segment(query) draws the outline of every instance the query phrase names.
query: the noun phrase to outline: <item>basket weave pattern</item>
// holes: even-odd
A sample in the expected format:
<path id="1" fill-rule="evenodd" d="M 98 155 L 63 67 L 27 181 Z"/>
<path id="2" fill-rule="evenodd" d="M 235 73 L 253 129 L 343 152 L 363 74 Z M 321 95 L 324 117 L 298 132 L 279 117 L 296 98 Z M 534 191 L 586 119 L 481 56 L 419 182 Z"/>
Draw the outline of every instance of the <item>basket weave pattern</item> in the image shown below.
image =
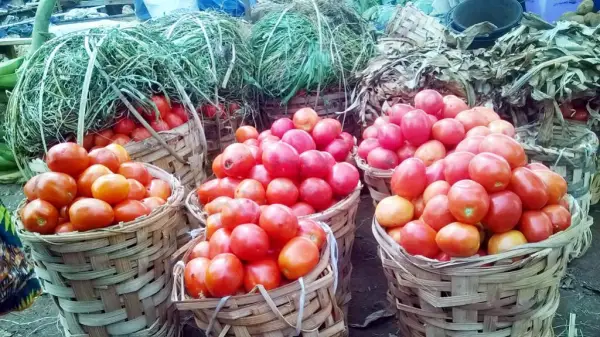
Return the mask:
<path id="1" fill-rule="evenodd" d="M 404 6 L 398 6 L 393 16 L 386 27 L 386 33 L 388 37 L 398 38 L 402 39 L 411 44 L 417 46 L 425 45 L 428 41 L 443 40 L 445 37 L 445 27 L 437 21 L 434 17 L 427 15 L 411 4 Z"/>
<path id="2" fill-rule="evenodd" d="M 553 337 L 552 322 L 559 303 L 559 287 L 577 237 L 592 224 L 592 219 L 582 214 L 575 202 L 572 202 L 573 221 L 570 228 L 554 235 L 541 243 L 527 244 L 500 254 L 460 259 L 444 262 L 409 255 L 385 233 L 379 224 L 373 222 L 373 233 L 380 246 L 380 255 L 390 291 L 389 298 L 396 308 L 402 335 L 406 337 L 480 336 L 485 337 Z"/>
<path id="3" fill-rule="evenodd" d="M 31 249 L 36 272 L 46 292 L 51 296 L 59 310 L 60 320 L 67 336 L 105 337 L 118 335 L 168 337 L 175 336 L 177 332 L 177 318 L 169 303 L 169 296 L 172 286 L 170 258 L 177 248 L 175 229 L 178 223 L 185 220 L 181 207 L 184 191 L 179 181 L 165 171 L 150 165 L 146 165 L 152 176 L 169 181 L 173 192 L 167 203 L 148 215 L 127 223 L 123 223 L 103 229 L 54 235 L 41 235 L 25 231 L 20 220 L 16 220 L 20 237 Z"/>
<path id="4" fill-rule="evenodd" d="M 390 184 L 391 178 L 393 174 L 393 170 L 383 170 L 374 168 L 370 166 L 361 158 L 356 155 L 355 160 L 357 165 L 363 172 L 363 178 L 369 190 L 372 199 L 375 206 L 382 200 L 392 194 Z"/>

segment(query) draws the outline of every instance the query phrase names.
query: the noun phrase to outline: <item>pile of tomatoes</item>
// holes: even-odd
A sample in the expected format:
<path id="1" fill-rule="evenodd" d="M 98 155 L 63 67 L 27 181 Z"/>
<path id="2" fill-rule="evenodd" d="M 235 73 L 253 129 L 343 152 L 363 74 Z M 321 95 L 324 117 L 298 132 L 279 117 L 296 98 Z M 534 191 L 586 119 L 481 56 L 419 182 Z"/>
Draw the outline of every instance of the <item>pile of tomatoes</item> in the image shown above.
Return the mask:
<path id="1" fill-rule="evenodd" d="M 103 228 L 122 222 L 128 222 L 149 214 L 156 208 L 165 204 L 171 193 L 170 184 L 163 180 L 153 178 L 143 163 L 132 162 L 126 150 L 118 144 L 110 144 L 105 147 L 95 149 L 89 152 L 76 143 L 61 143 L 50 148 L 45 159 L 50 172 L 40 174 L 30 179 L 24 186 L 24 192 L 28 202 L 19 212 L 25 230 L 42 234 L 54 234 L 78 231 L 79 232 Z"/>
<path id="2" fill-rule="evenodd" d="M 262 208 L 252 200 L 241 198 L 211 204 L 206 210 L 213 216 L 218 215 L 221 220 L 219 228 L 207 226 L 206 232 L 206 241 L 202 241 L 192 248 L 184 272 L 185 287 L 188 295 L 195 298 L 218 297 L 247 293 L 253 290 L 258 284 L 269 290 L 274 289 L 298 279 L 312 271 L 320 260 L 320 253 L 327 241 L 327 234 L 320 225 L 312 220 L 306 219 L 299 220 L 288 207 L 281 205 L 270 205 Z"/>
<path id="3" fill-rule="evenodd" d="M 302 216 L 325 210 L 353 192 L 359 184 L 359 173 L 356 167 L 346 162 L 354 143 L 353 137 L 342 131 L 342 125 L 335 119 L 321 119 L 311 108 L 304 108 L 294 114 L 293 119 L 283 118 L 275 121 L 270 129 L 259 134 L 255 127 L 243 126 L 236 130 L 236 143 L 230 145 L 213 160 L 212 169 L 216 178 L 201 185 L 197 190 L 200 203 L 206 205 L 215 199 L 246 198 L 254 201 L 260 205 L 280 204 L 290 207 L 297 216 Z"/>

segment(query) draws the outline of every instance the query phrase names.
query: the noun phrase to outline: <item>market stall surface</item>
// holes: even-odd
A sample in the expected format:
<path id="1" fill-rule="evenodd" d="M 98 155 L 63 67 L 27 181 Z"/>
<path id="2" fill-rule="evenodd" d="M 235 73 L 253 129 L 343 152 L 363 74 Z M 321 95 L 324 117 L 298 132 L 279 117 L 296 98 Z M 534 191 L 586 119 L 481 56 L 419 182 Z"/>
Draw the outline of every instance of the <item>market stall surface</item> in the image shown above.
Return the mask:
<path id="1" fill-rule="evenodd" d="M 352 299 L 349 310 L 349 321 L 352 326 L 349 336 L 372 337 L 389 337 L 400 336 L 394 320 L 385 309 L 386 305 L 386 291 L 387 287 L 377 252 L 377 245 L 371 231 L 371 222 L 374 209 L 369 195 L 363 195 L 357 218 L 358 229 L 353 249 Z M 570 313 L 576 314 L 576 326 L 579 331 L 579 336 L 600 336 L 600 326 L 596 323 L 600 315 L 600 279 L 598 279 L 598 262 L 600 258 L 600 244 L 596 244 L 581 258 L 570 263 L 567 276 L 563 279 L 560 305 L 554 321 L 555 335 L 566 336 Z M 33 306 L 25 311 L 0 317 L 0 337 L 47 337 L 62 336 L 57 319 L 57 311 L 49 296 L 41 296 Z M 0 198 L 9 208 L 14 209 L 22 197 L 19 186 L 9 186 L 3 185 L 0 189 Z M 184 328 L 184 336 L 205 336 L 190 326 Z M 597 222 L 600 218 L 600 207 L 592 207 L 591 214 Z M 592 226 L 594 238 L 600 238 L 600 227 Z"/>

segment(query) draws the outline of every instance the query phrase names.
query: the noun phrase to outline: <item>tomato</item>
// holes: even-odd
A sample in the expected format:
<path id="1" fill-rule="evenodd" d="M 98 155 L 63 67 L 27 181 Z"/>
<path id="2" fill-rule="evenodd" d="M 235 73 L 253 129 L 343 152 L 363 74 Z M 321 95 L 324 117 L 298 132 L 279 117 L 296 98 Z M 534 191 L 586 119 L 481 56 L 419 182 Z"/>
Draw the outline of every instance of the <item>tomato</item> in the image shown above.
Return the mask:
<path id="1" fill-rule="evenodd" d="M 426 205 L 433 197 L 434 197 L 438 195 L 447 195 L 450 188 L 450 184 L 448 182 L 441 180 L 433 182 L 429 185 L 428 185 L 423 194 L 423 200 Z"/>
<path id="2" fill-rule="evenodd" d="M 291 207 L 293 214 L 299 217 L 310 215 L 316 213 L 316 211 L 313 207 L 306 203 L 302 202 L 297 203 Z"/>
<path id="3" fill-rule="evenodd" d="M 272 240 L 282 244 L 288 241 L 297 235 L 299 229 L 298 220 L 289 207 L 276 204 L 274 205 L 270 205 L 265 208 L 261 214 L 258 222 L 260 227 L 264 229 Z"/>
<path id="4" fill-rule="evenodd" d="M 484 138 L 479 147 L 479 152 L 490 152 L 498 155 L 507 160 L 512 169 L 527 165 L 527 158 L 523 148 L 517 141 L 503 134 L 490 134 Z"/>
<path id="5" fill-rule="evenodd" d="M 239 179 L 230 177 L 225 177 L 225 178 L 219 180 L 219 193 L 224 196 L 228 196 L 232 198 L 234 198 L 237 187 L 241 182 Z"/>
<path id="6" fill-rule="evenodd" d="M 467 132 L 473 128 L 479 126 L 487 126 L 489 123 L 488 119 L 485 116 L 475 109 L 471 109 L 463 111 L 456 115 L 455 119 L 459 121 L 464 127 Z"/>
<path id="7" fill-rule="evenodd" d="M 476 155 L 470 162 L 468 167 L 469 177 L 473 180 L 480 183 L 489 193 L 501 191 L 507 188 L 511 178 L 512 172 L 509 164 L 503 157 L 490 153 L 485 152 Z"/>
<path id="8" fill-rule="evenodd" d="M 400 164 L 394 171 L 392 175 L 390 185 L 392 193 L 405 198 L 411 199 L 423 194 L 427 183 L 426 170 L 425 164 L 419 158 L 409 158 Z"/>
<path id="9" fill-rule="evenodd" d="M 152 177 L 149 172 L 143 164 L 138 162 L 127 162 L 122 164 L 119 168 L 118 173 L 126 178 L 131 179 L 137 180 L 145 186 L 149 184 L 152 179 Z"/>
<path id="10" fill-rule="evenodd" d="M 217 178 L 223 178 L 227 176 L 223 166 L 223 155 L 222 153 L 218 155 L 217 155 L 213 161 L 211 166 L 213 172 Z"/>
<path id="11" fill-rule="evenodd" d="M 48 202 L 55 206 L 56 208 L 60 208 L 71 203 L 76 196 L 78 188 L 77 183 L 74 178 L 64 173 L 50 172 L 39 174 L 37 179 L 36 188 L 38 198 Z"/>
<path id="12" fill-rule="evenodd" d="M 209 256 L 211 259 L 220 254 L 227 253 L 231 253 L 231 230 L 224 228 L 222 228 L 215 231 L 211 236 L 209 240 Z"/>
<path id="13" fill-rule="evenodd" d="M 170 184 L 163 180 L 159 179 L 152 179 L 150 183 L 146 186 L 147 193 L 146 197 L 158 197 L 164 200 L 168 200 L 171 195 L 171 189 Z"/>
<path id="14" fill-rule="evenodd" d="M 396 152 L 379 147 L 374 149 L 369 153 L 367 157 L 367 161 L 368 165 L 374 168 L 385 170 L 394 169 L 399 163 L 399 159 Z"/>
<path id="15" fill-rule="evenodd" d="M 173 129 L 185 124 L 184 120 L 180 117 L 177 115 L 171 113 L 163 117 L 165 123 L 168 125 L 169 129 Z"/>
<path id="16" fill-rule="evenodd" d="M 256 139 L 251 139 L 253 138 L 249 139 L 248 139 L 242 143 L 248 146 L 253 146 L 260 147 L 260 142 Z"/>
<path id="17" fill-rule="evenodd" d="M 88 155 L 89 159 L 89 166 L 97 164 L 107 167 L 110 171 L 114 173 L 118 171 L 120 164 L 119 157 L 114 153 L 108 149 L 104 148 L 101 148 L 90 151 Z"/>
<path id="18" fill-rule="evenodd" d="M 281 139 L 281 141 L 290 145 L 300 154 L 307 151 L 316 149 L 316 145 L 313 139 L 309 133 L 303 130 L 294 129 L 286 132 Z"/>
<path id="19" fill-rule="evenodd" d="M 249 149 L 251 152 L 256 164 L 260 164 L 262 161 L 262 151 L 258 146 L 252 145 L 248 145 L 245 143 L 244 143 Z"/>
<path id="20" fill-rule="evenodd" d="M 299 169 L 300 177 L 303 179 L 311 177 L 320 178 L 326 178 L 330 171 L 327 166 L 323 163 L 325 159 L 323 153 L 325 153 L 320 151 L 314 150 L 310 150 L 303 153 L 299 156 Z"/>
<path id="21" fill-rule="evenodd" d="M 111 139 L 114 135 L 114 132 L 110 129 L 106 129 L 95 134 L 94 140 L 94 144 L 95 146 L 104 147 L 108 145 L 112 142 Z"/>
<path id="22" fill-rule="evenodd" d="M 333 199 L 333 192 L 331 187 L 325 180 L 317 178 L 308 178 L 302 182 L 299 188 L 299 192 L 300 200 L 307 203 L 312 206 L 315 210 L 320 211 L 327 209 L 332 203 Z"/>
<path id="23" fill-rule="evenodd" d="M 548 216 L 552 224 L 553 229 L 553 233 L 555 233 L 566 230 L 571 224 L 571 214 L 567 209 L 560 205 L 548 205 L 542 209 L 542 212 Z"/>
<path id="24" fill-rule="evenodd" d="M 475 156 L 473 153 L 460 151 L 449 154 L 444 160 L 444 176 L 446 181 L 451 185 L 461 180 L 469 179 L 469 166 L 471 161 Z"/>
<path id="25" fill-rule="evenodd" d="M 184 123 L 187 122 L 188 122 L 189 118 L 188 114 L 184 107 L 180 104 L 173 104 L 172 109 L 172 114 L 178 116 Z"/>
<path id="26" fill-rule="evenodd" d="M 150 98 L 158 110 L 161 118 L 164 118 L 166 115 L 171 114 L 171 107 L 168 100 L 162 95 L 154 95 Z"/>
<path id="27" fill-rule="evenodd" d="M 347 146 L 348 150 L 350 150 L 356 145 L 354 136 L 347 132 L 343 132 L 340 134 L 340 138 L 344 140 Z"/>
<path id="28" fill-rule="evenodd" d="M 267 290 L 271 290 L 279 287 L 281 283 L 281 273 L 277 261 L 270 258 L 264 259 L 252 262 L 245 265 L 244 276 L 244 289 L 248 292 L 252 291 L 256 286 L 261 285 Z"/>
<path id="29" fill-rule="evenodd" d="M 54 231 L 54 234 L 67 233 L 74 232 L 75 230 L 70 222 L 64 222 L 56 227 Z"/>
<path id="30" fill-rule="evenodd" d="M 399 162 L 403 162 L 405 160 L 414 156 L 416 152 L 417 148 L 417 147 L 405 142 L 405 144 L 396 151 L 396 153 L 399 159 Z M 360 154 L 360 146 L 358 150 L 359 152 L 359 156 Z M 365 143 L 364 140 L 363 143 Z"/>
<path id="31" fill-rule="evenodd" d="M 142 200 L 141 199 L 142 202 L 150 211 L 151 212 L 155 209 L 167 203 L 166 202 L 165 200 L 158 197 L 149 197 Z"/>
<path id="32" fill-rule="evenodd" d="M 295 128 L 303 130 L 307 132 L 312 132 L 314 127 L 320 119 L 319 115 L 312 109 L 307 107 L 298 110 L 294 113 L 293 118 L 293 123 Z"/>
<path id="33" fill-rule="evenodd" d="M 222 223 L 225 228 L 232 229 L 239 225 L 250 223 L 257 224 L 260 214 L 260 209 L 258 204 L 252 200 L 244 198 L 230 200 L 231 201 L 223 206 L 221 212 L 221 219 Z"/>
<path id="34" fill-rule="evenodd" d="M 381 147 L 390 150 L 395 151 L 404 145 L 404 140 L 401 127 L 395 124 L 387 123 L 378 127 L 378 134 L 377 139 Z"/>
<path id="35" fill-rule="evenodd" d="M 319 250 L 323 248 L 327 241 L 327 235 L 325 231 L 318 223 L 313 220 L 307 219 L 302 219 L 298 221 L 299 227 L 298 236 L 307 238 L 315 244 Z"/>
<path id="36" fill-rule="evenodd" d="M 283 247 L 279 255 L 278 260 L 279 269 L 288 280 L 295 280 L 306 275 L 313 270 L 320 260 L 319 251 L 316 245 L 310 240 L 304 237 L 294 237 Z"/>
<path id="37" fill-rule="evenodd" d="M 94 164 L 86 169 L 83 173 L 81 173 L 77 180 L 77 192 L 79 196 L 88 197 L 93 197 L 92 190 L 92 184 L 100 177 L 105 175 L 114 174 L 107 167 L 99 164 Z M 145 196 L 145 187 L 143 190 Z"/>
<path id="38" fill-rule="evenodd" d="M 541 163 L 534 162 L 527 165 L 526 164 L 526 168 L 527 168 L 534 171 L 537 170 L 543 170 L 552 171 L 547 166 Z"/>
<path id="39" fill-rule="evenodd" d="M 248 146 L 240 143 L 235 143 L 230 145 L 223 151 L 222 164 L 223 170 L 228 176 L 242 178 L 246 177 L 250 170 L 256 163 L 252 152 Z"/>
<path id="40" fill-rule="evenodd" d="M 484 137 L 492 133 L 490 129 L 488 127 L 484 126 L 477 126 L 473 128 L 466 133 L 466 138 L 477 136 L 481 136 Z"/>
<path id="41" fill-rule="evenodd" d="M 28 201 L 30 201 L 34 200 L 38 198 L 37 184 L 39 176 L 35 176 L 30 179 L 27 182 L 23 187 L 23 191 Z"/>
<path id="42" fill-rule="evenodd" d="M 207 117 L 211 119 L 215 117 L 222 117 L 223 115 L 223 111 L 216 106 L 208 104 L 207 104 L 201 107 L 201 109 L 202 113 Z"/>
<path id="43" fill-rule="evenodd" d="M 430 200 L 425 206 L 422 216 L 422 221 L 423 221 L 432 228 L 437 231 L 439 231 L 447 225 L 456 221 L 449 209 L 449 204 L 447 195 L 437 195 Z"/>
<path id="44" fill-rule="evenodd" d="M 129 193 L 127 197 L 127 199 L 136 200 L 140 200 L 140 201 L 146 198 L 146 188 L 139 182 L 133 179 L 127 179 L 127 180 L 129 184 Z M 165 199 L 160 198 L 163 200 Z"/>
<path id="45" fill-rule="evenodd" d="M 550 237 L 553 233 L 553 225 L 551 220 L 548 215 L 541 211 L 533 211 L 529 210 L 523 212 L 518 228 L 524 235 L 528 242 L 539 242 L 544 240 Z"/>
<path id="46" fill-rule="evenodd" d="M 377 139 L 378 137 L 378 127 L 373 125 L 373 126 L 366 127 L 362 134 L 362 136 L 361 136 L 363 140 L 370 139 Z M 396 124 L 399 125 L 401 124 Z"/>
<path id="47" fill-rule="evenodd" d="M 572 115 L 572 119 L 579 121 L 587 122 L 589 118 L 589 114 L 588 111 L 580 109 L 577 109 L 573 116 Z"/>
<path id="48" fill-rule="evenodd" d="M 113 207 L 115 218 L 115 223 L 123 222 L 127 222 L 132 221 L 142 216 L 147 215 L 152 211 L 139 200 L 124 200 Z"/>
<path id="49" fill-rule="evenodd" d="M 268 204 L 282 204 L 288 206 L 294 205 L 297 201 L 299 196 L 299 192 L 297 187 L 295 183 L 291 180 L 287 178 L 276 178 L 271 181 L 268 185 L 266 192 L 266 199 Z"/>
<path id="50" fill-rule="evenodd" d="M 527 240 L 524 235 L 520 232 L 516 230 L 510 230 L 510 231 L 498 234 L 494 234 L 488 241 L 488 254 L 492 255 L 502 253 L 510 250 L 518 246 L 526 244 Z"/>
<path id="51" fill-rule="evenodd" d="M 331 187 L 334 194 L 339 197 L 345 197 L 352 193 L 356 189 L 358 185 L 360 180 L 360 176 L 358 171 L 356 167 L 346 162 L 336 163 L 332 168 L 327 178 L 327 182 Z"/>
<path id="52" fill-rule="evenodd" d="M 447 155 L 446 150 L 443 144 L 436 140 L 432 140 L 426 142 L 417 148 L 413 156 L 423 161 L 423 162 L 427 167 L 438 161 L 442 159 Z"/>
<path id="53" fill-rule="evenodd" d="M 491 133 L 496 133 L 503 134 L 512 138 L 513 137 L 515 136 L 515 130 L 514 126 L 510 123 L 506 121 L 502 120 L 496 120 L 491 122 L 488 126 L 489 130 L 490 128 Z"/>
<path id="54" fill-rule="evenodd" d="M 483 186 L 478 183 L 471 180 L 461 180 L 451 186 L 448 195 L 449 209 L 453 216 L 460 222 L 468 224 L 475 224 L 482 220 L 488 212 L 490 203 L 489 197 Z"/>
<path id="55" fill-rule="evenodd" d="M 415 220 L 409 222 L 403 226 L 400 232 L 400 244 L 406 251 L 408 253 L 412 255 L 421 255 L 426 257 L 433 258 L 438 255 L 440 251 L 435 241 L 436 235 L 436 231 L 420 220 Z"/>
<path id="56" fill-rule="evenodd" d="M 390 228 L 387 230 L 387 234 L 398 244 L 400 244 L 401 237 L 401 233 L 402 227 L 392 227 L 394 228 Z"/>
<path id="57" fill-rule="evenodd" d="M 209 242 L 207 241 L 202 241 L 197 244 L 193 246 L 189 256 L 188 259 L 190 261 L 198 257 L 209 258 Z"/>
<path id="58" fill-rule="evenodd" d="M 94 146 L 95 145 L 94 142 L 95 135 L 92 133 L 88 133 L 88 134 L 84 136 L 83 143 L 83 147 L 88 151 L 90 151 Z"/>
<path id="59" fill-rule="evenodd" d="M 196 190 L 200 204 L 205 205 L 212 201 L 221 196 L 219 192 L 220 192 L 220 179 L 213 179 L 205 182 L 199 186 Z"/>
<path id="60" fill-rule="evenodd" d="M 64 173 L 75 177 L 89 166 L 89 160 L 87 151 L 82 147 L 75 143 L 60 143 L 50 148 L 46 155 L 46 163 L 51 171 L 56 172 Z"/>
<path id="61" fill-rule="evenodd" d="M 511 191 L 506 190 L 506 191 L 497 192 L 489 195 L 490 201 L 490 206 L 488 211 L 482 222 L 485 228 L 495 233 L 499 233 L 506 232 L 513 229 L 518 223 L 522 214 L 522 203 L 520 198 L 516 194 Z"/>
<path id="62" fill-rule="evenodd" d="M 69 208 L 69 217 L 74 229 L 78 231 L 84 231 L 102 228 L 106 227 L 112 224 L 114 220 L 114 212 L 111 206 L 102 200 L 90 198 L 83 198 L 73 203 Z"/>
<path id="63" fill-rule="evenodd" d="M 335 159 L 330 153 L 323 151 L 320 152 L 324 160 L 324 162 L 323 163 L 328 173 L 333 167 L 336 163 Z"/>
<path id="64" fill-rule="evenodd" d="M 244 261 L 255 261 L 260 260 L 266 257 L 269 250 L 269 237 L 264 229 L 254 224 L 243 224 L 234 228 L 230 238 L 231 242 L 230 244 L 231 252 Z"/>
<path id="65" fill-rule="evenodd" d="M 226 205 L 233 200 L 232 198 L 225 196 L 220 196 L 205 205 L 204 210 L 209 215 L 215 214 L 216 213 L 220 213 L 225 205 Z"/>
<path id="66" fill-rule="evenodd" d="M 92 184 L 91 187 L 92 194 L 94 198 L 102 200 L 112 205 L 116 204 L 126 199 L 129 193 L 129 183 L 124 176 L 117 174 L 109 174 L 98 177 Z"/>
<path id="67" fill-rule="evenodd" d="M 445 165 L 445 161 L 443 159 L 435 162 L 431 165 L 427 167 L 426 171 L 427 183 L 428 185 L 436 181 L 443 180 L 445 179 L 444 174 Z"/>
<path id="68" fill-rule="evenodd" d="M 317 122 L 314 127 L 311 133 L 317 147 L 317 148 L 322 149 L 330 143 L 339 136 L 342 132 L 342 127 L 339 121 L 331 118 L 326 118 Z"/>
<path id="69" fill-rule="evenodd" d="M 131 137 L 134 141 L 139 142 L 149 138 L 153 136 L 152 135 L 145 127 L 138 127 L 131 133 Z"/>
<path id="70" fill-rule="evenodd" d="M 500 116 L 492 109 L 487 107 L 481 106 L 478 107 L 475 107 L 471 110 L 473 110 L 480 115 L 484 117 L 487 122 L 486 126 L 487 125 L 492 122 L 498 120 L 500 120 Z"/>
<path id="71" fill-rule="evenodd" d="M 469 152 L 474 154 L 478 154 L 480 152 L 479 147 L 485 138 L 486 137 L 480 136 L 469 136 L 462 141 L 456 146 L 455 151 L 458 152 Z"/>
<path id="72" fill-rule="evenodd" d="M 560 205 L 564 207 L 565 209 L 570 210 L 570 206 L 568 198 L 564 197 L 559 201 L 558 205 Z"/>
<path id="73" fill-rule="evenodd" d="M 422 196 L 418 196 L 420 197 L 414 199 L 411 201 L 414 207 L 414 219 L 420 219 L 423 214 L 425 207 L 426 206 Z"/>
<path id="74" fill-rule="evenodd" d="M 206 271 L 205 283 L 211 295 L 215 297 L 223 297 L 235 294 L 243 284 L 244 276 L 244 268 L 242 262 L 234 254 L 224 253 L 226 254 L 221 254 L 212 259 Z"/>
<path id="75" fill-rule="evenodd" d="M 255 166 L 249 171 L 248 176 L 249 179 L 253 179 L 260 182 L 265 190 L 266 190 L 268 186 L 273 179 L 269 173 L 263 165 L 261 164 L 262 165 L 257 165 Z"/>
<path id="76" fill-rule="evenodd" d="M 206 240 L 210 239 L 214 233 L 220 229 L 225 228 L 221 220 L 221 213 L 217 213 L 212 215 L 211 215 L 207 218 L 206 223 Z"/>
<path id="77" fill-rule="evenodd" d="M 380 116 L 375 119 L 373 126 L 375 126 L 378 130 L 383 126 L 390 123 L 389 120 L 389 116 Z"/>
<path id="78" fill-rule="evenodd" d="M 259 134 L 257 130 L 253 126 L 247 125 L 245 125 L 240 127 L 236 130 L 235 135 L 236 141 L 240 143 L 244 143 L 246 140 L 253 139 L 257 139 Z"/>
<path id="79" fill-rule="evenodd" d="M 391 196 L 385 198 L 378 203 L 375 212 L 375 217 L 378 223 L 383 227 L 394 227 L 403 226 L 414 218 L 414 205 L 407 199 L 397 196 Z"/>
<path id="80" fill-rule="evenodd" d="M 273 135 L 281 139 L 286 132 L 295 128 L 292 120 L 288 118 L 281 118 L 275 121 L 274 121 L 272 125 L 270 130 L 272 135 Z"/>
<path id="81" fill-rule="evenodd" d="M 417 93 L 414 98 L 415 109 L 420 109 L 431 115 L 437 116 L 441 116 L 445 107 L 444 99 L 442 95 L 436 91 L 431 89 L 426 89 Z"/>
<path id="82" fill-rule="evenodd" d="M 164 120 L 160 119 L 156 120 L 154 120 L 150 122 L 150 126 L 157 132 L 161 132 L 170 130 L 169 126 Z"/>
<path id="83" fill-rule="evenodd" d="M 516 193 L 522 201 L 524 209 L 538 210 L 545 206 L 549 199 L 547 188 L 543 180 L 534 172 L 524 167 L 520 167 L 513 170 L 513 172 L 510 183 L 509 189 Z"/>
<path id="84" fill-rule="evenodd" d="M 194 298 L 202 298 L 206 297 L 210 295 L 208 289 L 206 285 L 206 276 L 208 268 L 211 262 L 208 258 L 202 257 L 198 257 L 196 258 L 191 258 L 189 262 L 185 265 L 184 272 L 184 282 L 186 291 L 188 295 Z"/>
<path id="85" fill-rule="evenodd" d="M 435 240 L 440 249 L 451 257 L 469 257 L 474 255 L 478 252 L 480 245 L 480 235 L 478 229 L 474 226 L 458 222 L 453 222 L 440 229 L 436 236 Z"/>
<path id="86" fill-rule="evenodd" d="M 430 121 L 426 113 L 422 110 L 414 110 L 407 113 L 402 117 L 401 128 L 404 139 L 412 145 L 419 146 L 424 143 L 430 139 L 431 132 L 431 128 Z"/>
<path id="87" fill-rule="evenodd" d="M 284 177 L 294 179 L 299 175 L 300 161 L 298 152 L 289 144 L 282 142 L 276 142 L 265 148 L 263 148 L 262 163 L 271 176 L 275 177 Z"/>
<path id="88" fill-rule="evenodd" d="M 59 212 L 52 204 L 43 200 L 37 199 L 30 202 L 21 209 L 21 220 L 25 229 L 32 232 L 43 234 L 53 234 L 58 224 Z"/>
<path id="89" fill-rule="evenodd" d="M 122 134 L 116 134 L 112 137 L 111 138 L 111 144 L 115 144 L 123 146 L 131 142 L 131 138 L 129 136 Z"/>
<path id="90" fill-rule="evenodd" d="M 533 173 L 539 177 L 544 183 L 548 197 L 548 204 L 558 204 L 561 199 L 566 195 L 567 191 L 567 183 L 564 178 L 560 175 L 556 173 L 549 170 L 533 170 Z"/>
<path id="91" fill-rule="evenodd" d="M 332 155 L 336 162 L 342 162 L 347 159 L 349 154 L 352 147 L 348 145 L 347 141 L 341 138 L 341 137 L 335 139 L 324 148 L 324 152 L 326 152 Z"/>
<path id="92" fill-rule="evenodd" d="M 438 121 L 433 125 L 432 130 L 432 135 L 433 139 L 437 140 L 444 144 L 444 145 L 448 147 L 452 147 L 456 145 L 462 141 L 465 137 L 465 130 L 463 125 L 459 121 L 450 118 L 446 118 Z"/>
<path id="93" fill-rule="evenodd" d="M 453 95 L 448 95 L 443 97 L 443 102 L 444 106 L 443 111 L 443 118 L 453 118 L 461 112 L 469 109 L 468 105 L 464 101 L 458 97 Z"/>

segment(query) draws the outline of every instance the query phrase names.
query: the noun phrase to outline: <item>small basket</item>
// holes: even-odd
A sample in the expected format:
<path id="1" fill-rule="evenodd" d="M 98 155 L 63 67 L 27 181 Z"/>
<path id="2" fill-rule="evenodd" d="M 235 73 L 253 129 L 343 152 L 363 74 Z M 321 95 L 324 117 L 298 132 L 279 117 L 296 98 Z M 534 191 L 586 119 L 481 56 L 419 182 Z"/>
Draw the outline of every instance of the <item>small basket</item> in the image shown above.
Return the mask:
<path id="1" fill-rule="evenodd" d="M 380 255 L 390 291 L 388 295 L 397 311 L 401 334 L 405 337 L 477 336 L 485 337 L 518 336 L 553 337 L 553 321 L 560 299 L 559 288 L 576 241 L 583 231 L 588 230 L 594 220 L 582 214 L 576 202 L 572 202 L 573 219 L 571 227 L 540 243 L 528 244 L 500 254 L 452 260 L 447 263 L 408 254 L 391 238 L 379 224 L 373 222 L 373 233 L 380 246 Z"/>
<path id="2" fill-rule="evenodd" d="M 372 198 L 375 206 L 382 200 L 387 197 L 392 195 L 390 183 L 394 170 L 385 170 L 374 168 L 368 165 L 365 160 L 356 155 L 355 156 L 356 165 L 363 171 L 363 177 Z"/>
<path id="3" fill-rule="evenodd" d="M 423 46 L 428 42 L 437 40 L 442 41 L 445 39 L 445 27 L 434 17 L 427 15 L 410 3 L 405 6 L 397 6 L 395 11 L 386 28 L 386 36 L 393 38 L 398 38 L 404 40 L 414 46 Z"/>
<path id="4" fill-rule="evenodd" d="M 24 230 L 17 211 L 15 215 L 19 236 L 24 243 L 31 247 L 31 255 L 35 265 L 35 270 L 46 292 L 51 296 L 59 311 L 59 318 L 67 336 L 107 337 L 112 336 L 138 336 L 169 337 L 178 335 L 178 318 L 169 301 L 172 283 L 170 258 L 177 249 L 175 230 L 178 224 L 185 221 L 181 206 L 185 192 L 183 187 L 177 179 L 160 168 L 145 164 L 152 176 L 170 182 L 172 193 L 165 204 L 148 215 L 127 223 L 122 223 L 103 229 L 54 235 L 41 235 Z"/>
<path id="5" fill-rule="evenodd" d="M 325 245 L 320 261 L 314 270 L 299 280 L 273 290 L 268 291 L 259 285 L 254 293 L 243 295 L 218 298 L 193 299 L 186 294 L 183 277 L 184 266 L 194 245 L 204 240 L 204 232 L 175 254 L 173 259 L 183 259 L 175 265 L 173 273 L 175 278 L 171 298 L 178 311 L 192 311 L 197 326 L 207 332 L 207 336 L 233 337 L 292 336 L 302 332 L 302 336 L 327 337 L 342 337 L 346 332 L 344 316 L 334 300 L 334 286 L 337 276 L 333 271 L 330 262 L 330 244 Z"/>

